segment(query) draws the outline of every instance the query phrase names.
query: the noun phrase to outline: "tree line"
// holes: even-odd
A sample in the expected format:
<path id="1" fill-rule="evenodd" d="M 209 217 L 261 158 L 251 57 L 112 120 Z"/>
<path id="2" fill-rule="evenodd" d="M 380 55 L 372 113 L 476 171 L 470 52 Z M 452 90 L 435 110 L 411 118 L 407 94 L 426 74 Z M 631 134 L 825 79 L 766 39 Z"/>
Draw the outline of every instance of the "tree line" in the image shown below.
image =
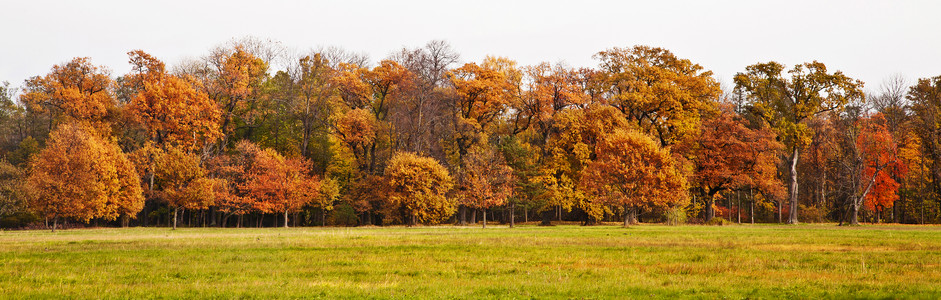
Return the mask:
<path id="1" fill-rule="evenodd" d="M 789 67 L 776 62 L 757 63 L 736 74 L 733 88 L 723 90 L 710 71 L 665 49 L 646 46 L 607 49 L 596 54 L 597 68 L 574 68 L 563 63 L 523 66 L 508 58 L 489 56 L 479 62 L 461 63 L 459 54 L 445 41 L 432 41 L 421 47 L 404 48 L 375 63 L 365 56 L 333 47 L 298 53 L 274 41 L 246 38 L 220 45 L 201 58 L 187 60 L 171 67 L 143 50 L 127 52 L 131 72 L 117 76 L 85 57 L 54 65 L 47 74 L 31 77 L 16 88 L 5 82 L 0 89 L 0 221 L 4 227 L 78 225 L 199 226 L 254 226 L 472 224 L 568 221 L 589 225 L 601 222 L 656 222 L 679 223 L 832 221 L 853 224 L 861 222 L 938 223 L 941 219 L 941 77 L 919 79 L 913 85 L 896 75 L 874 92 L 863 91 L 863 83 L 814 60 Z"/>

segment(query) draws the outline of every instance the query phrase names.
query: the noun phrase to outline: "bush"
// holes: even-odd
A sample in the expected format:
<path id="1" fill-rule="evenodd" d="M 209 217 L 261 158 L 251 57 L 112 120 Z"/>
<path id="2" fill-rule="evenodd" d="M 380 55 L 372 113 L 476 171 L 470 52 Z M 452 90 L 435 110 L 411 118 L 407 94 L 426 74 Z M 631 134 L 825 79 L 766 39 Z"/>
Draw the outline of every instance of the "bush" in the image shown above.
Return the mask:
<path id="1" fill-rule="evenodd" d="M 328 222 L 336 225 L 349 226 L 353 226 L 357 225 L 358 220 L 358 216 L 356 212 L 352 206 L 346 203 L 343 203 L 336 206 L 333 212 L 333 222 Z"/>
<path id="2" fill-rule="evenodd" d="M 813 223 L 821 223 L 826 221 L 825 216 L 825 211 L 815 206 L 808 206 L 800 205 L 798 210 L 799 216 L 798 220 L 802 222 Z"/>
<path id="3" fill-rule="evenodd" d="M 733 224 L 733 223 L 723 218 L 719 217 L 716 217 L 709 221 L 704 223 L 704 225 L 716 225 L 720 226 L 729 225 Z"/>
<path id="4" fill-rule="evenodd" d="M 39 217 L 31 213 L 23 212 L 18 212 L 6 216 L 0 217 L 0 228 L 8 228 L 6 229 L 19 228 L 24 227 L 30 224 L 35 222 L 40 221 Z"/>
<path id="5" fill-rule="evenodd" d="M 683 224 L 687 222 L 687 215 L 686 210 L 682 207 L 675 207 L 666 210 L 665 214 L 666 220 L 667 225 L 676 225 Z"/>

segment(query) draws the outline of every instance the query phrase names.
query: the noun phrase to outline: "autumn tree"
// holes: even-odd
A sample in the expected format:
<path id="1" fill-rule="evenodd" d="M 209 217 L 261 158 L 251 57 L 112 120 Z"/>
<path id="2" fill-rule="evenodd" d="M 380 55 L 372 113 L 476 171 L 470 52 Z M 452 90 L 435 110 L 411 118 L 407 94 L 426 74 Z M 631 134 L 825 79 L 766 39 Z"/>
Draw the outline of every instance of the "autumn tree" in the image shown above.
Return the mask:
<path id="1" fill-rule="evenodd" d="M 497 131 L 503 133 L 499 137 L 501 150 L 506 158 L 508 165 L 512 165 L 517 181 L 516 191 L 509 204 L 511 214 L 510 223 L 513 227 L 513 215 L 517 204 L 522 204 L 525 209 L 536 208 L 540 211 L 548 211 L 550 202 L 559 207 L 568 207 L 558 201 L 546 201 L 544 185 L 541 169 L 543 165 L 548 165 L 553 157 L 550 142 L 556 140 L 559 134 L 564 134 L 557 125 L 558 117 L 566 110 L 581 111 L 588 102 L 588 96 L 584 93 L 579 72 L 563 64 L 551 65 L 547 63 L 542 63 L 535 66 L 522 67 L 522 90 L 517 97 L 510 97 L 508 115 L 501 126 L 505 127 Z M 558 180 L 552 180 L 549 188 L 557 188 Z M 552 197 L 556 200 L 563 199 L 558 197 Z"/>
<path id="2" fill-rule="evenodd" d="M 410 86 L 405 89 L 406 93 L 401 99 L 398 109 L 394 110 L 390 117 L 390 121 L 396 129 L 400 147 L 416 153 L 428 153 L 438 150 L 439 145 L 436 132 L 448 122 L 446 105 L 450 90 L 447 85 L 447 72 L 453 64 L 457 63 L 459 56 L 455 50 L 446 42 L 441 40 L 434 40 L 427 43 L 422 47 L 411 49 L 404 48 L 392 56 L 391 60 L 395 61 L 414 74 L 413 79 L 407 82 Z"/>
<path id="3" fill-rule="evenodd" d="M 891 207 L 898 198 L 897 192 L 899 184 L 890 176 L 904 170 L 904 166 L 899 163 L 897 145 L 886 125 L 886 120 L 882 114 L 877 114 L 870 117 L 850 117 L 844 122 L 852 122 L 843 129 L 846 136 L 844 165 L 849 173 L 844 184 L 848 185 L 847 212 L 848 222 L 853 225 L 858 225 L 859 208 L 869 206 L 874 213 L 880 212 L 875 208 Z"/>
<path id="4" fill-rule="evenodd" d="M 27 176 L 26 172 L 18 167 L 5 161 L 0 160 L 0 219 L 18 213 L 25 212 L 29 198 L 33 193 L 25 183 Z"/>
<path id="5" fill-rule="evenodd" d="M 245 188 L 250 177 L 248 171 L 253 164 L 257 156 L 262 150 L 256 145 L 247 141 L 240 141 L 231 153 L 216 156 L 210 159 L 206 163 L 209 176 L 216 180 L 217 185 L 215 191 L 216 204 L 219 210 L 225 214 L 222 223 L 224 227 L 227 222 L 230 216 L 237 216 L 236 227 L 241 227 L 243 216 L 256 211 L 256 199 L 249 194 Z"/>
<path id="6" fill-rule="evenodd" d="M 192 78 L 175 76 L 167 73 L 162 62 L 139 49 L 128 53 L 134 72 L 125 77 L 125 83 L 134 87 L 137 92 L 126 107 L 128 115 L 137 123 L 144 127 L 151 141 L 163 148 L 165 144 L 192 150 L 200 149 L 205 145 L 213 143 L 222 135 L 218 126 L 221 113 L 216 103 L 210 99 L 206 93 L 196 88 L 200 85 Z"/>
<path id="7" fill-rule="evenodd" d="M 480 64 L 468 63 L 447 73 L 448 82 L 452 89 L 453 96 L 447 97 L 448 122 L 447 129 L 443 134 L 447 136 L 442 142 L 444 158 L 455 173 L 460 174 L 466 166 L 471 150 L 481 147 L 493 147 L 492 141 L 499 139 L 499 131 L 503 124 L 503 118 L 513 101 L 521 96 L 522 78 L 523 74 L 516 62 L 506 58 L 488 56 Z M 464 216 L 467 206 L 461 204 L 460 223 L 465 223 Z M 465 186 L 464 177 L 458 175 L 458 186 Z"/>
<path id="8" fill-rule="evenodd" d="M 316 198 L 320 188 L 320 183 L 319 179 L 309 174 L 309 162 L 300 158 L 285 158 L 271 148 L 263 149 L 257 153 L 252 164 L 248 169 L 246 174 L 247 180 L 240 188 L 245 190 L 246 194 L 254 199 L 254 208 L 263 213 L 284 213 L 284 228 L 288 227 L 288 214 L 297 211 Z"/>
<path id="9" fill-rule="evenodd" d="M 413 225 L 420 223 L 438 223 L 454 213 L 455 207 L 455 201 L 446 196 L 453 184 L 452 179 L 447 170 L 432 158 L 419 156 L 408 152 L 399 152 L 390 159 L 388 167 L 385 169 L 384 180 L 387 193 L 387 200 L 390 206 L 394 209 L 403 211 L 409 219 L 408 224 Z"/>
<path id="10" fill-rule="evenodd" d="M 178 147 L 171 147 L 164 152 L 160 152 L 156 157 L 154 171 L 157 186 L 162 193 L 163 197 L 173 210 L 173 229 L 176 229 L 179 216 L 179 209 L 188 209 L 192 210 L 205 209 L 214 204 L 215 198 L 215 181 L 207 176 L 206 171 L 201 164 L 200 158 L 195 154 L 188 152 Z"/>
<path id="11" fill-rule="evenodd" d="M 311 203 L 316 207 L 320 208 L 321 212 L 321 226 L 325 226 L 327 211 L 334 210 L 334 204 L 337 202 L 341 195 L 341 187 L 338 181 L 332 178 L 326 177 L 320 183 L 319 191 L 317 195 Z"/>
<path id="12" fill-rule="evenodd" d="M 358 211 L 364 214 L 362 221 L 372 223 L 372 213 L 382 211 L 383 197 L 368 187 L 381 183 L 381 175 L 390 158 L 397 149 L 403 148 L 395 127 L 390 119 L 392 115 L 399 114 L 403 108 L 403 103 L 413 92 L 415 76 L 407 69 L 393 60 L 383 60 L 377 66 L 370 68 L 355 64 L 339 63 L 334 81 L 340 100 L 330 119 L 332 137 L 345 147 L 336 148 L 333 155 L 338 158 L 335 165 L 350 163 L 344 184 L 352 190 L 346 197 L 349 203 Z"/>
<path id="13" fill-rule="evenodd" d="M 47 145 L 30 164 L 31 172 L 26 182 L 37 194 L 30 204 L 31 208 L 41 215 L 53 218 L 53 232 L 60 218 L 72 218 L 86 222 L 94 217 L 112 220 L 122 215 L 133 216 L 143 208 L 143 200 L 139 179 L 133 166 L 126 156 L 115 144 L 100 137 L 91 126 L 72 123 L 66 123 L 59 126 L 51 135 Z"/>
<path id="14" fill-rule="evenodd" d="M 712 73 L 686 59 L 679 58 L 666 49 L 646 46 L 635 46 L 631 48 L 614 48 L 597 53 L 594 57 L 600 61 L 601 75 L 606 91 L 608 103 L 617 108 L 630 120 L 644 131 L 657 139 L 663 145 L 671 145 L 684 138 L 695 136 L 702 113 L 712 111 L 721 92 L 718 82 L 712 78 Z"/>
<path id="15" fill-rule="evenodd" d="M 326 128 L 325 121 L 329 115 L 330 110 L 329 99 L 336 94 L 333 79 L 335 72 L 330 66 L 329 61 L 320 53 L 315 53 L 298 59 L 296 63 L 285 74 L 289 76 L 283 83 L 292 113 L 296 119 L 300 121 L 302 137 L 300 143 L 301 155 L 309 158 L 311 141 L 316 130 Z"/>
<path id="16" fill-rule="evenodd" d="M 617 130 L 629 130 L 634 129 L 617 109 L 610 106 L 595 104 L 583 109 L 563 111 L 556 116 L 552 130 L 557 133 L 547 142 L 545 153 L 540 164 L 540 174 L 538 179 L 542 192 L 537 198 L 541 204 L 538 210 L 546 212 L 549 207 L 557 207 L 563 209 L 579 208 L 586 213 L 589 223 L 602 219 L 607 211 L 607 204 L 601 202 L 596 198 L 587 196 L 583 185 L 579 184 L 582 173 L 587 164 L 601 154 L 597 148 L 599 142 Z M 549 223 L 548 216 L 543 214 L 543 224 Z"/>
<path id="17" fill-rule="evenodd" d="M 914 86 L 910 87 L 907 98 L 911 103 L 913 130 L 914 136 L 921 146 L 919 164 L 922 165 L 924 177 L 920 181 L 924 182 L 927 192 L 923 196 L 941 200 L 941 163 L 941 76 L 927 78 L 920 78 Z M 939 201 L 939 207 L 941 207 L 941 201 Z"/>
<path id="18" fill-rule="evenodd" d="M 482 209 L 482 226 L 486 229 L 487 219 L 487 208 L 506 205 L 508 198 L 513 195 L 515 180 L 513 170 L 508 166 L 501 155 L 493 148 L 478 148 L 473 150 L 467 155 L 460 175 L 461 179 L 458 191 L 461 203 L 469 207 Z"/>
<path id="19" fill-rule="evenodd" d="M 58 123 L 77 121 L 87 122 L 97 129 L 110 132 L 109 123 L 116 105 L 116 101 L 111 91 L 113 82 L 107 69 L 92 64 L 88 57 L 74 59 L 66 63 L 53 66 L 52 70 L 46 76 L 36 76 L 27 80 L 24 93 L 20 95 L 20 101 L 25 104 L 29 113 L 35 116 L 42 116 L 47 122 L 46 132 L 51 132 Z"/>
<path id="20" fill-rule="evenodd" d="M 473 146 L 488 142 L 487 130 L 503 115 L 512 99 L 521 79 L 521 73 L 514 62 L 505 58 L 487 57 L 481 64 L 471 63 L 466 64 L 459 68 L 451 70 L 447 75 L 456 95 L 449 104 L 453 113 L 452 124 L 452 137 L 448 140 L 451 144 L 450 151 L 456 159 L 458 164 Z"/>
<path id="21" fill-rule="evenodd" d="M 251 51 L 265 48 L 256 41 L 250 45 L 237 42 L 230 47 L 219 47 L 215 49 L 202 61 L 193 62 L 180 67 L 178 72 L 195 78 L 202 83 L 200 86 L 210 99 L 216 102 L 221 112 L 220 120 L 221 146 L 218 150 L 219 154 L 227 147 L 238 129 L 249 129 L 256 125 L 261 114 L 258 110 L 263 96 L 263 86 L 268 76 L 268 62 Z M 252 45 L 257 47 L 248 47 Z"/>
<path id="22" fill-rule="evenodd" d="M 584 187 L 588 195 L 597 198 L 605 204 L 623 208 L 624 228 L 636 220 L 636 210 L 642 207 L 674 207 L 689 204 L 686 177 L 677 167 L 672 155 L 647 135 L 636 131 L 617 129 L 612 133 L 601 138 L 596 150 L 597 156 L 587 164 L 581 175 L 580 185 Z"/>
<path id="23" fill-rule="evenodd" d="M 752 129 L 747 127 L 745 122 L 735 113 L 730 105 L 723 105 L 717 113 L 704 119 L 701 133 L 691 142 L 678 145 L 678 151 L 688 153 L 695 166 L 691 184 L 699 188 L 704 197 L 706 211 L 704 215 L 705 220 L 709 221 L 715 216 L 714 201 L 720 192 L 750 187 L 755 187 L 772 192 L 782 187 L 777 180 L 777 163 L 778 153 L 783 147 L 775 138 L 774 133 L 767 129 Z"/>
<path id="24" fill-rule="evenodd" d="M 841 110 L 847 102 L 863 98 L 861 81 L 851 78 L 838 71 L 829 74 L 824 63 L 814 62 L 797 65 L 787 72 L 791 76 L 787 79 L 783 73 L 784 66 L 776 62 L 761 63 L 746 67 L 746 72 L 735 74 L 736 90 L 743 93 L 753 111 L 772 127 L 784 143 L 790 159 L 790 195 L 789 199 L 790 209 L 788 223 L 793 224 L 797 223 L 798 189 L 797 163 L 801 149 L 807 145 L 812 134 L 806 123 L 811 117 L 827 112 Z"/>

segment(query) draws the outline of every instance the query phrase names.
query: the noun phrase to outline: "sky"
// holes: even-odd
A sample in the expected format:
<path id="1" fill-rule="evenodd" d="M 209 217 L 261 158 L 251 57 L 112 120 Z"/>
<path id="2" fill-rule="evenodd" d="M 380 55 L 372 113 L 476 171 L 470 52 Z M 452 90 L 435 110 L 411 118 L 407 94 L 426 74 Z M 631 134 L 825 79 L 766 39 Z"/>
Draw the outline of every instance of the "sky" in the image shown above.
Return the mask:
<path id="1" fill-rule="evenodd" d="M 461 55 L 461 62 L 480 62 L 486 55 L 505 56 L 526 65 L 542 62 L 563 62 L 576 67 L 597 67 L 593 54 L 609 48 L 642 45 L 662 47 L 713 72 L 716 79 L 730 89 L 732 77 L 749 65 L 773 60 L 789 66 L 815 60 L 867 83 L 865 89 L 876 92 L 885 79 L 899 73 L 910 81 L 941 75 L 941 1 L 540 1 L 286 1 L 203 1 L 199 0 L 177 1 L 59 1 L 33 0 L 0 3 L 0 79 L 19 87 L 27 77 L 47 74 L 53 65 L 78 57 L 90 57 L 94 64 L 107 66 L 115 77 L 129 72 L 126 52 L 139 48 L 170 64 L 207 55 L 210 49 L 236 38 L 250 36 L 278 41 L 297 51 L 332 45 L 367 54 L 375 62 L 404 47 L 416 48 L 431 40 L 446 39 Z"/>

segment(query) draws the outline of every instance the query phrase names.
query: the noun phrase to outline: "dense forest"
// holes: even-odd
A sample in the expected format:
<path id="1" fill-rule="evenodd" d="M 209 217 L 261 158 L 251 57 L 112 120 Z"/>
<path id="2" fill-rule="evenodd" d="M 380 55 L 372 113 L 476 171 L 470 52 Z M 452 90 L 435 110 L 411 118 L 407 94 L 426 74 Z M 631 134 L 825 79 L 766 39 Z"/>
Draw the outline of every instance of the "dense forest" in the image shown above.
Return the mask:
<path id="1" fill-rule="evenodd" d="M 73 58 L 15 86 L 5 82 L 0 89 L 0 223 L 3 227 L 160 226 L 355 226 L 364 225 L 471 224 L 569 221 L 588 225 L 604 222 L 722 223 L 727 222 L 836 222 L 855 225 L 861 222 L 939 223 L 941 214 L 941 76 L 910 82 L 898 75 L 865 90 L 862 82 L 817 62 L 759 62 L 734 75 L 734 85 L 724 90 L 708 69 L 661 48 L 642 46 L 608 49 L 595 54 L 596 68 L 574 68 L 563 63 L 523 66 L 508 57 L 487 57 L 479 62 L 462 62 L 457 51 L 444 41 L 432 41 L 421 47 L 400 49 L 379 62 L 335 47 L 299 53 L 272 41 L 244 37 L 211 49 L 206 55 L 170 66 L 142 50 L 128 51 L 129 74 L 114 74 L 89 58 Z"/>

